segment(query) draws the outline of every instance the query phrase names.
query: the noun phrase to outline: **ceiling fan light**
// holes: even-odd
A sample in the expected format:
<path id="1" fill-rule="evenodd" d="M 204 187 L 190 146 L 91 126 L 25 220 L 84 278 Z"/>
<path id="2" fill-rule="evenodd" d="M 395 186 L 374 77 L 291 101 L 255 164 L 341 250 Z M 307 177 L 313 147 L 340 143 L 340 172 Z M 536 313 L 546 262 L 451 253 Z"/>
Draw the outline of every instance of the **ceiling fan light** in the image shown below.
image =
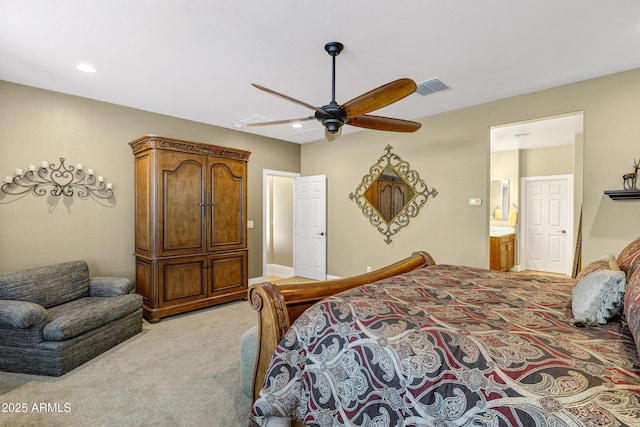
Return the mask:
<path id="1" fill-rule="evenodd" d="M 323 124 L 326 128 L 329 133 L 333 134 L 337 132 L 341 127 L 344 123 L 342 120 L 335 118 L 329 118 L 324 120 L 323 119 Z"/>

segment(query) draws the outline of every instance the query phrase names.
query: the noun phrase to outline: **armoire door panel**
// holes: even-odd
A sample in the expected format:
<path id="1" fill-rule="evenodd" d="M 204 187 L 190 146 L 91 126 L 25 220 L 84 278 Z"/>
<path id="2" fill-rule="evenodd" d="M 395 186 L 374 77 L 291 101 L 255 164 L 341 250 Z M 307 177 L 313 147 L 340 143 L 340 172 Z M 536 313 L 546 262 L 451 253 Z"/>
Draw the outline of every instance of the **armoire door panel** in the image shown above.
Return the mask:
<path id="1" fill-rule="evenodd" d="M 204 193 L 205 157 L 194 155 L 175 154 L 170 156 L 164 156 L 160 164 L 161 186 L 160 196 L 161 216 L 161 255 L 169 255 L 187 254 L 204 252 L 206 247 L 204 212 Z"/>
<path id="2" fill-rule="evenodd" d="M 227 291 L 233 288 L 240 289 L 244 287 L 247 282 L 247 255 L 246 251 L 232 253 L 226 253 L 211 257 L 211 278 L 210 282 L 209 295 L 221 292 Z"/>
<path id="3" fill-rule="evenodd" d="M 205 261 L 205 257 L 199 257 L 194 259 L 164 261 L 160 263 L 160 279 L 162 286 L 162 297 L 161 306 L 175 304 L 197 299 L 204 297 L 206 288 Z"/>
<path id="4" fill-rule="evenodd" d="M 209 223 L 210 227 L 209 241 L 211 250 L 226 250 L 244 247 L 246 235 L 244 211 L 243 207 L 246 203 L 246 196 L 245 192 L 246 184 L 246 167 L 244 162 L 224 161 L 226 162 L 211 162 L 211 197 L 213 201 L 213 208 Z"/>

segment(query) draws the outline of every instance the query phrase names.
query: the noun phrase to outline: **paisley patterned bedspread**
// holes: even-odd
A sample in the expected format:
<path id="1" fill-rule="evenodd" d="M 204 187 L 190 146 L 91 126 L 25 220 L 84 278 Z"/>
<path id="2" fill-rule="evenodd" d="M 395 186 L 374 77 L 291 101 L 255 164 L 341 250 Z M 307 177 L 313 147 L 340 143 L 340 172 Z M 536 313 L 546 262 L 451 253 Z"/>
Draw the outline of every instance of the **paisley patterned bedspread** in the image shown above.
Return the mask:
<path id="1" fill-rule="evenodd" d="M 572 280 L 501 272 L 449 265 L 436 265 L 340 293 L 313 306 L 296 320 L 277 348 L 260 395 L 252 410 L 252 419 L 260 425 L 267 425 L 281 417 L 295 419 L 312 426 L 640 426 L 640 364 L 632 337 L 620 318 L 600 327 L 580 329 L 570 326 Z"/>

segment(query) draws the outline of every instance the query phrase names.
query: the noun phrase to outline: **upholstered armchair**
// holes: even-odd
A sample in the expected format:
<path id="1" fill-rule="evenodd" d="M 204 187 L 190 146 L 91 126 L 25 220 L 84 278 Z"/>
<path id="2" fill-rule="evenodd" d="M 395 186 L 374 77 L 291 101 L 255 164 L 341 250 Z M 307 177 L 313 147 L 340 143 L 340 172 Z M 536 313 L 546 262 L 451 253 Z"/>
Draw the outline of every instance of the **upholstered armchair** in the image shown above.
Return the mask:
<path id="1" fill-rule="evenodd" d="M 0 370 L 14 372 L 54 376 L 60 376 L 91 359 L 101 353 L 140 332 L 142 328 L 142 296 L 130 293 L 134 286 L 128 278 L 98 277 L 90 278 L 87 264 L 83 261 L 73 261 L 54 265 L 8 273 L 0 274 Z"/>

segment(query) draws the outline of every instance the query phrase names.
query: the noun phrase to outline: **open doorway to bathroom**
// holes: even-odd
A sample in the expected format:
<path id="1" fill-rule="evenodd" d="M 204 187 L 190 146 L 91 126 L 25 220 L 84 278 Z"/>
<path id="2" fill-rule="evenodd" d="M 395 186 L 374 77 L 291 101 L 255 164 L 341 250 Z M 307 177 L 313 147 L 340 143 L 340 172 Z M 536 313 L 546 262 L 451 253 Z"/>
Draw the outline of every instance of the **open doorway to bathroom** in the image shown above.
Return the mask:
<path id="1" fill-rule="evenodd" d="M 581 248 L 580 224 L 581 220 L 584 134 L 582 112 L 571 113 L 491 127 L 491 151 L 489 212 L 490 220 L 490 236 L 514 235 L 512 271 L 529 270 L 574 275 L 579 267 Z"/>

